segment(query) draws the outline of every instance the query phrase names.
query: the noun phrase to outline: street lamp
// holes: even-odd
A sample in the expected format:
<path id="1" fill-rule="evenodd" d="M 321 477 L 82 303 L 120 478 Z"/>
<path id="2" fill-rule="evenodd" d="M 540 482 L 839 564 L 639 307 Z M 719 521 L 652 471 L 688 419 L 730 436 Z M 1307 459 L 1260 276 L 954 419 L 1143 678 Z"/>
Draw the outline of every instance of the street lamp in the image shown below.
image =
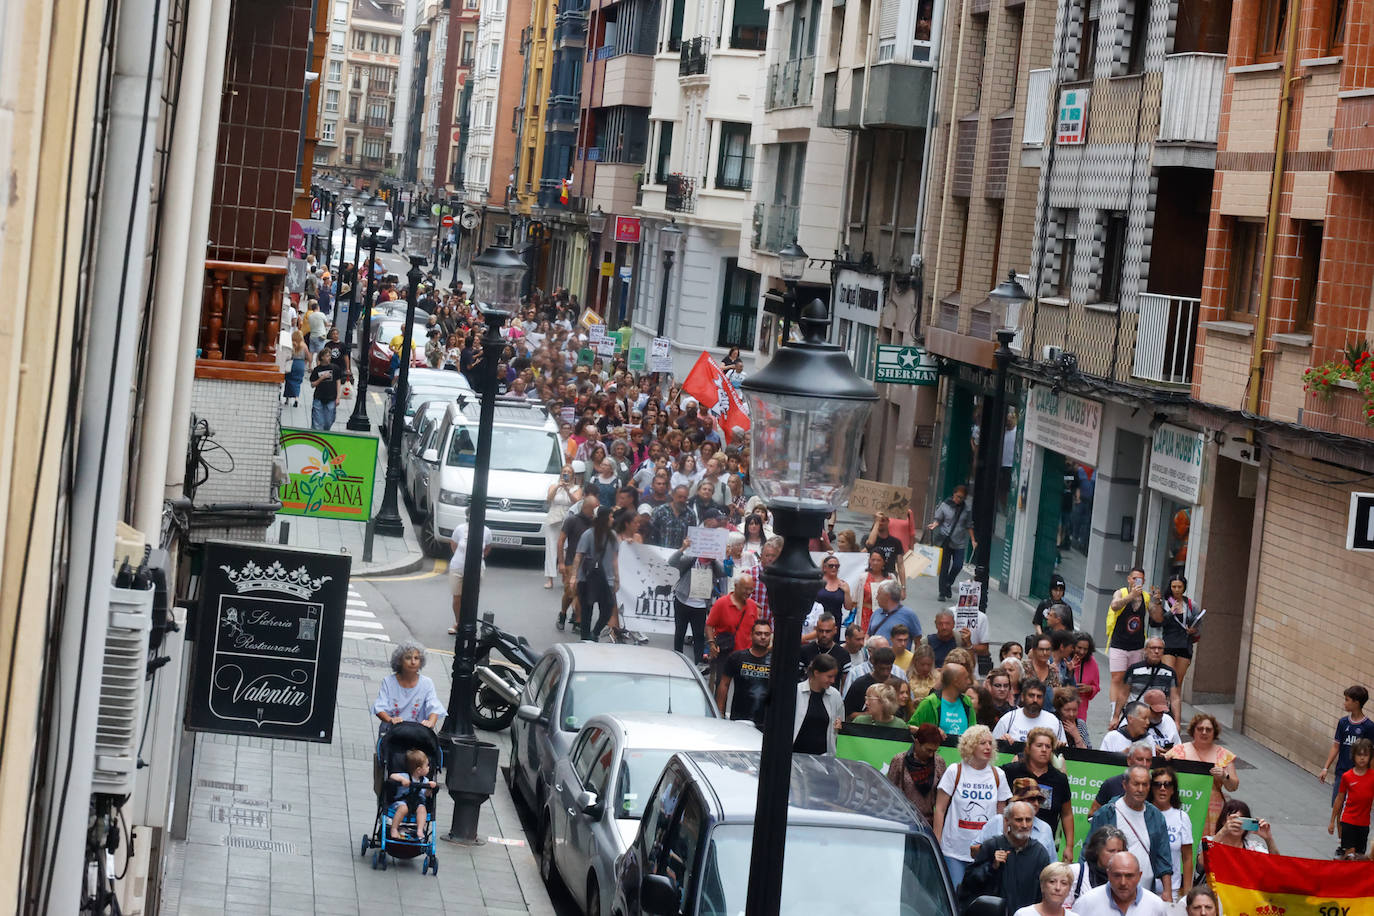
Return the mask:
<path id="1" fill-rule="evenodd" d="M 481 806 L 494 787 L 497 754 L 494 746 L 476 741 L 471 712 L 477 688 L 476 673 L 477 619 L 481 584 L 482 560 L 493 422 L 497 387 L 497 367 L 506 342 L 501 335 L 502 327 L 519 304 L 520 289 L 527 267 L 508 244 L 505 230 L 498 227 L 496 241 L 472 262 L 473 294 L 485 321 L 480 387 L 480 414 L 468 515 L 468 532 L 463 570 L 464 587 L 462 591 L 448 711 L 440 738 L 448 743 L 449 760 L 476 760 L 478 767 L 449 767 L 446 783 L 454 802 L 453 820 L 447 839 L 464 844 L 477 844 L 476 830 Z"/>
<path id="2" fill-rule="evenodd" d="M 374 292 L 375 274 L 373 263 L 376 258 L 376 245 L 378 232 L 384 222 L 384 217 L 389 211 L 386 201 L 374 194 L 361 204 L 362 218 L 361 222 L 365 224 L 369 234 L 368 244 L 369 256 L 367 267 L 368 289 L 356 320 L 362 320 L 360 343 L 361 364 L 359 370 L 359 383 L 355 397 L 354 407 L 346 426 L 349 431 L 370 432 L 370 421 L 367 414 L 367 393 L 370 380 L 368 369 L 371 345 L 370 334 L 370 315 Z"/>
<path id="3" fill-rule="evenodd" d="M 764 370 L 748 377 L 740 386 L 750 405 L 753 483 L 774 517 L 774 531 L 784 539 L 780 555 L 762 574 L 773 611 L 775 634 L 764 722 L 746 910 L 752 916 L 779 914 L 787 824 L 802 623 L 821 584 L 821 575 L 809 553 L 809 540 L 820 536 L 826 516 L 847 503 L 858 470 L 861 438 L 877 395 L 873 386 L 856 374 L 842 348 L 826 342 L 830 320 L 827 306 L 817 298 L 800 313 L 803 340 L 790 345 L 786 338 Z"/>
<path id="4" fill-rule="evenodd" d="M 664 264 L 664 273 L 659 314 L 657 324 L 657 337 L 662 338 L 665 334 L 669 284 L 673 265 L 684 233 L 676 226 L 675 218 L 671 218 L 669 223 L 659 230 L 659 244 L 663 252 Z M 621 306 L 622 310 L 624 304 L 622 300 Z"/>
<path id="5" fill-rule="evenodd" d="M 589 306 L 599 313 L 600 286 L 598 269 L 599 269 L 601 239 L 607 222 L 607 217 L 598 204 L 594 211 L 588 213 L 587 219 L 590 241 L 590 251 L 588 259 L 587 287 L 589 292 L 587 297 Z"/>
<path id="6" fill-rule="evenodd" d="M 409 284 L 402 338 L 399 374 L 392 398 L 392 409 L 387 446 L 387 467 L 385 489 L 382 505 L 374 524 L 374 533 L 384 536 L 403 537 L 404 526 L 399 513 L 398 494 L 403 472 L 401 464 L 401 451 L 407 399 L 407 389 L 411 358 L 412 336 L 410 331 L 414 318 L 420 283 L 423 277 L 421 266 L 427 264 L 425 254 L 412 254 L 408 257 L 412 265 L 407 277 Z M 437 233 L 435 224 L 419 210 L 406 224 L 407 235 L 412 251 L 427 252 Z"/>
<path id="7" fill-rule="evenodd" d="M 344 267 L 345 263 L 348 219 L 351 209 L 347 201 L 338 204 L 339 196 L 337 191 L 332 195 L 335 205 L 331 207 L 330 216 L 329 239 L 330 251 L 332 255 L 333 236 L 335 217 L 338 211 L 342 208 L 342 223 L 340 229 L 340 241 L 337 280 L 334 297 L 334 319 L 337 326 L 342 304 L 344 281 Z M 351 323 L 346 316 L 345 353 L 351 348 Z"/>
<path id="8" fill-rule="evenodd" d="M 364 223 L 359 214 L 354 220 L 354 239 L 355 243 L 353 256 L 354 274 L 349 295 L 349 309 L 346 324 L 344 341 L 346 350 L 352 350 L 354 329 L 358 322 L 358 301 L 360 292 L 361 276 L 358 269 L 360 261 Z M 342 273 L 342 259 L 346 254 L 348 231 L 346 212 L 344 225 L 341 229 L 341 275 Z M 365 352 L 359 370 L 359 378 L 361 382 L 368 368 Z"/>
<path id="9" fill-rule="evenodd" d="M 989 573 L 992 537 L 997 508 L 996 504 L 1005 428 L 1007 376 L 1014 354 L 1010 346 L 1015 336 L 1015 328 L 1004 327 L 996 331 L 999 346 L 994 353 L 995 377 L 992 399 L 984 398 L 978 447 L 978 470 L 974 496 L 974 527 L 976 534 L 976 544 L 973 554 L 974 578 L 980 585 L 979 609 L 986 611 L 989 589 Z M 1014 271 L 1009 271 L 1008 277 L 988 294 L 988 299 L 1004 306 L 1004 316 L 1028 301 L 1029 297 L 1016 278 Z"/>
<path id="10" fill-rule="evenodd" d="M 782 331 L 782 340 L 786 343 L 790 338 L 790 327 L 793 313 L 797 308 L 796 288 L 804 273 L 809 257 L 795 237 L 789 244 L 778 251 L 779 272 L 784 282 L 787 294 L 787 300 L 784 304 Z"/>

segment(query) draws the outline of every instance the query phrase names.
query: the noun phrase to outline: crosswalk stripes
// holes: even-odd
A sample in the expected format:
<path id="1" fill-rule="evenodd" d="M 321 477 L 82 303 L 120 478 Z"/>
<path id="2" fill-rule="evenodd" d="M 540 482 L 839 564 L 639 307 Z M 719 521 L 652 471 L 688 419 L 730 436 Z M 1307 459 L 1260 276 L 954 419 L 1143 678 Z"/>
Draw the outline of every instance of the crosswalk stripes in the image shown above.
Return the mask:
<path id="1" fill-rule="evenodd" d="M 390 642 L 390 638 L 386 635 L 384 626 L 368 608 L 366 601 L 351 584 L 348 589 L 344 628 L 344 636 L 359 639 L 368 639 L 377 641 Z"/>

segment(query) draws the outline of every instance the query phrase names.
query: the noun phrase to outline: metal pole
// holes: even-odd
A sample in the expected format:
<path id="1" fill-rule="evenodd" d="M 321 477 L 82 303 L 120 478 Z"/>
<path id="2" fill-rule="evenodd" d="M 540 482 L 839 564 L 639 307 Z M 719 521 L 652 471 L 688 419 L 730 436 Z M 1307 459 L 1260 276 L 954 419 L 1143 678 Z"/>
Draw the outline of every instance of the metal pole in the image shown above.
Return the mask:
<path id="1" fill-rule="evenodd" d="M 375 533 L 383 536 L 400 537 L 404 535 L 404 526 L 399 513 L 398 494 L 402 476 L 401 451 L 412 343 L 410 329 L 414 317 L 419 284 L 424 275 L 421 266 L 427 263 L 425 255 L 412 254 L 408 257 L 412 266 L 407 274 L 408 292 L 405 323 L 402 333 L 402 345 L 399 374 L 392 400 L 392 410 L 387 447 L 387 466 L 384 497 L 381 508 L 375 520 Z"/>
<path id="2" fill-rule="evenodd" d="M 996 367 L 994 389 L 990 406 L 984 408 L 979 443 L 979 470 L 975 496 L 975 527 L 977 531 L 977 544 L 974 552 L 975 578 L 980 584 L 979 610 L 986 611 L 988 598 L 991 544 L 996 513 L 996 493 L 1001 463 L 1001 447 L 1005 424 L 1006 406 L 1006 390 L 1008 370 L 1014 354 L 1010 348 L 1015 333 L 1012 329 L 1004 328 L 997 331 L 999 346 L 994 355 Z"/>
<path id="3" fill-rule="evenodd" d="M 790 340 L 790 331 L 792 316 L 797 304 L 797 297 L 796 292 L 797 282 L 793 280 L 785 280 L 786 298 L 784 305 L 781 332 L 781 345 L 786 345 Z"/>
<path id="4" fill-rule="evenodd" d="M 753 916 L 776 916 L 780 912 L 794 735 L 794 718 L 798 693 L 796 674 L 799 663 L 802 623 L 821 584 L 821 574 L 809 554 L 809 539 L 819 536 L 827 513 L 774 507 L 774 531 L 783 538 L 783 548 L 776 562 L 764 569 L 762 575 L 773 612 L 774 635 L 769 682 L 769 692 L 764 719 L 754 827 L 745 912 Z"/>
<path id="5" fill-rule="evenodd" d="M 458 631 L 456 639 L 448 713 L 442 732 L 455 737 L 471 737 L 474 733 L 471 711 L 477 687 L 475 671 L 478 615 L 492 433 L 497 383 L 496 370 L 505 342 L 500 333 L 510 314 L 496 309 L 482 309 L 487 331 L 483 343 L 483 362 L 478 439 L 468 515 L 468 529 Z M 456 821 L 453 832 L 459 833 Z"/>
<path id="6" fill-rule="evenodd" d="M 586 294 L 586 304 L 600 315 L 601 311 L 598 307 L 600 250 L 602 233 L 598 232 L 590 232 L 590 247 Z"/>
<path id="7" fill-rule="evenodd" d="M 336 284 L 334 297 L 335 317 L 336 325 L 340 306 L 343 297 L 342 292 L 344 284 L 344 269 L 347 244 L 347 219 L 351 208 L 347 202 L 341 204 L 344 214 L 343 223 L 340 230 L 341 236 Z M 351 350 L 351 324 L 346 321 L 344 342 L 346 351 Z M 335 215 L 339 205 L 331 207 L 330 234 L 330 253 L 332 257 L 332 234 L 334 230 Z M 350 286 L 350 296 L 352 291 Z"/>
<path id="8" fill-rule="evenodd" d="M 332 238 L 336 214 L 336 208 L 335 201 L 336 195 L 332 192 L 328 192 L 323 195 L 328 203 L 330 212 L 328 229 L 326 237 L 325 260 L 326 268 L 333 257 Z M 337 297 L 335 303 L 337 309 Z"/>
<path id="9" fill-rule="evenodd" d="M 455 222 L 455 234 L 452 255 L 452 272 L 449 287 L 450 291 L 456 290 L 457 284 L 459 281 L 458 275 L 459 265 L 459 253 L 461 249 L 463 236 L 463 228 L 460 216 Z"/>
<path id="10" fill-rule="evenodd" d="M 360 258 L 362 239 L 362 226 L 360 219 L 356 221 L 354 257 L 355 272 L 349 295 L 350 308 L 345 330 L 345 348 L 351 350 L 354 336 L 354 329 L 357 323 L 358 303 L 360 289 L 361 277 L 357 268 Z M 343 274 L 342 263 L 342 257 L 346 255 L 347 229 L 346 219 L 343 229 L 344 235 L 341 241 L 341 279 Z M 366 354 L 362 353 L 361 365 L 359 369 L 360 382 L 367 369 Z"/>
<path id="11" fill-rule="evenodd" d="M 664 252 L 664 277 L 661 296 L 660 310 L 657 325 L 657 337 L 663 337 L 665 333 L 669 285 L 675 254 L 671 248 Z"/>
<path id="12" fill-rule="evenodd" d="M 361 326 L 359 380 L 353 411 L 346 425 L 347 430 L 367 433 L 371 428 L 366 405 L 368 387 L 370 379 L 369 363 L 371 343 L 370 336 L 370 315 L 359 315 L 363 320 Z M 369 262 L 367 267 L 368 289 L 361 311 L 369 312 L 372 300 L 375 277 L 371 262 L 375 260 L 376 242 L 378 231 L 376 227 L 369 227 Z M 403 339 L 409 344 L 409 321 L 403 330 Z"/>

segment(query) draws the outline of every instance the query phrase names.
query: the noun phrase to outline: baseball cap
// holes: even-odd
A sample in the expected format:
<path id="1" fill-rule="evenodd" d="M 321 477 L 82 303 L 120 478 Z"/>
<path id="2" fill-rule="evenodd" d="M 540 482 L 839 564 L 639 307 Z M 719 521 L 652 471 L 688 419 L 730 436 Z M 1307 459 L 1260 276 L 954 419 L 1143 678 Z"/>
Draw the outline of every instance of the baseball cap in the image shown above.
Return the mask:
<path id="1" fill-rule="evenodd" d="M 1141 699 L 1153 711 L 1159 713 L 1165 713 L 1169 711 L 1169 707 L 1166 696 L 1162 690 L 1156 689 L 1151 689 L 1144 692 Z"/>
<path id="2" fill-rule="evenodd" d="M 1066 582 L 1062 575 L 1055 574 L 1050 577 L 1049 588 L 1066 588 Z"/>

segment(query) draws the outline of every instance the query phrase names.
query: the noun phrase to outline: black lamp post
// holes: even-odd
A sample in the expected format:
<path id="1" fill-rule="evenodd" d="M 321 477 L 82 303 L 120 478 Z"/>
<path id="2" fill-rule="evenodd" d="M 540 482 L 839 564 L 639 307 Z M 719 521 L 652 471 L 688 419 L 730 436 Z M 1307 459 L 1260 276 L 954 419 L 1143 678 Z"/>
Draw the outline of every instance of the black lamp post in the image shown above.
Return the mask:
<path id="1" fill-rule="evenodd" d="M 328 179 L 321 179 L 322 190 L 321 199 L 323 205 L 329 209 L 329 220 L 325 246 L 324 260 L 326 267 L 333 258 L 333 236 L 338 197 L 332 181 Z"/>
<path id="2" fill-rule="evenodd" d="M 386 482 L 382 505 L 374 524 L 375 533 L 384 536 L 402 537 L 404 533 L 404 526 L 399 513 L 398 496 L 403 470 L 401 464 L 401 449 L 406 411 L 408 378 L 411 358 L 412 338 L 411 327 L 413 323 L 420 282 L 424 275 L 421 267 L 427 263 L 425 254 L 411 254 L 409 258 L 412 266 L 407 275 L 409 285 L 402 339 L 399 374 L 392 400 L 392 412 L 388 430 Z M 419 210 L 406 225 L 408 239 L 412 249 L 427 252 L 436 233 L 436 225 Z"/>
<path id="3" fill-rule="evenodd" d="M 675 218 L 670 218 L 670 223 L 659 230 L 659 241 L 664 260 L 664 275 L 661 293 L 661 299 L 656 331 L 656 336 L 661 338 L 665 335 L 669 285 L 673 266 L 682 237 L 682 231 L 676 226 Z M 623 295 L 621 309 L 623 310 Z"/>
<path id="4" fill-rule="evenodd" d="M 335 323 L 337 324 L 343 297 L 344 269 L 346 254 L 347 228 L 350 206 L 346 201 L 331 207 L 330 213 L 329 248 L 331 255 L 333 251 L 333 235 L 336 212 L 341 208 L 343 212 L 343 220 L 340 230 L 340 241 L 337 277 L 334 299 L 334 307 Z M 344 343 L 346 352 L 351 349 L 351 323 L 346 320 Z M 336 192 L 333 199 L 339 200 Z"/>
<path id="5" fill-rule="evenodd" d="M 847 502 L 857 473 L 859 445 L 877 394 L 872 385 L 855 374 L 844 350 L 826 342 L 830 320 L 827 306 L 817 298 L 800 313 L 803 341 L 782 344 L 768 365 L 740 385 L 750 404 L 753 482 L 774 516 L 774 531 L 784 539 L 780 557 L 762 573 L 773 611 L 775 635 L 764 723 L 746 909 L 751 916 L 779 914 L 792 766 L 792 751 L 802 624 L 821 584 L 821 574 L 808 553 L 809 539 L 819 536 L 827 515 Z"/>
<path id="6" fill-rule="evenodd" d="M 996 501 L 1005 429 L 1007 376 L 1014 354 L 1010 346 L 1015 334 L 1015 329 L 1004 327 L 996 331 L 999 346 L 994 353 L 995 370 L 994 387 L 991 399 L 984 398 L 980 427 L 978 455 L 978 472 L 974 496 L 974 524 L 977 540 L 973 555 L 974 577 L 980 584 L 980 610 L 986 611 L 989 589 L 991 546 L 997 509 Z M 1004 306 L 1003 317 L 1007 314 L 1006 308 L 1019 305 L 1029 300 L 1012 270 L 1008 277 L 988 294 L 989 299 Z"/>
<path id="7" fill-rule="evenodd" d="M 369 364 L 371 344 L 370 335 L 370 309 L 373 298 L 375 278 L 372 263 L 376 257 L 376 244 L 378 232 L 388 211 L 386 201 L 374 195 L 361 205 L 362 215 L 368 230 L 369 261 L 367 267 L 368 290 L 356 320 L 361 320 L 359 383 L 355 398 L 354 408 L 346 425 L 349 431 L 368 432 L 371 427 L 367 412 L 367 393 L 370 380 Z"/>
<path id="8" fill-rule="evenodd" d="M 358 304 L 361 281 L 361 275 L 358 268 L 362 246 L 362 238 L 365 224 L 361 218 L 355 218 L 353 235 L 355 242 L 353 260 L 355 267 L 353 280 L 349 294 L 349 311 L 345 331 L 345 348 L 351 350 L 354 336 L 354 329 L 358 322 Z M 343 258 L 346 253 L 348 231 L 346 214 L 345 223 L 341 231 L 341 277 L 343 269 Z M 365 350 L 360 350 L 359 380 L 362 381 L 368 371 L 367 355 Z"/>
<path id="9" fill-rule="evenodd" d="M 598 312 L 600 286 L 599 278 L 600 249 L 602 236 L 607 222 L 607 217 L 599 205 L 587 215 L 590 244 L 589 248 L 586 299 L 589 306 Z"/>
<path id="10" fill-rule="evenodd" d="M 485 756 L 474 736 L 472 708 L 477 688 L 476 665 L 477 627 L 485 522 L 498 363 L 506 343 L 501 334 L 502 327 L 519 304 L 520 287 L 528 268 L 507 242 L 505 230 L 498 227 L 496 241 L 472 262 L 474 300 L 483 315 L 486 331 L 483 341 L 482 381 L 478 435 L 468 515 L 468 530 L 479 534 L 467 538 L 461 599 L 448 710 L 441 736 L 453 751 L 446 758 L 461 761 L 472 758 L 478 765 L 468 769 L 450 767 L 446 782 L 455 805 L 449 840 L 470 844 L 476 843 L 477 814 L 494 781 L 497 750 L 488 744 Z"/>
<path id="11" fill-rule="evenodd" d="M 777 253 L 780 274 L 785 284 L 787 300 L 784 304 L 783 319 L 781 333 L 783 342 L 790 340 L 790 329 L 792 318 L 798 307 L 796 290 L 798 283 L 802 277 L 809 258 L 807 254 L 794 237 L 791 243 L 784 247 Z"/>

